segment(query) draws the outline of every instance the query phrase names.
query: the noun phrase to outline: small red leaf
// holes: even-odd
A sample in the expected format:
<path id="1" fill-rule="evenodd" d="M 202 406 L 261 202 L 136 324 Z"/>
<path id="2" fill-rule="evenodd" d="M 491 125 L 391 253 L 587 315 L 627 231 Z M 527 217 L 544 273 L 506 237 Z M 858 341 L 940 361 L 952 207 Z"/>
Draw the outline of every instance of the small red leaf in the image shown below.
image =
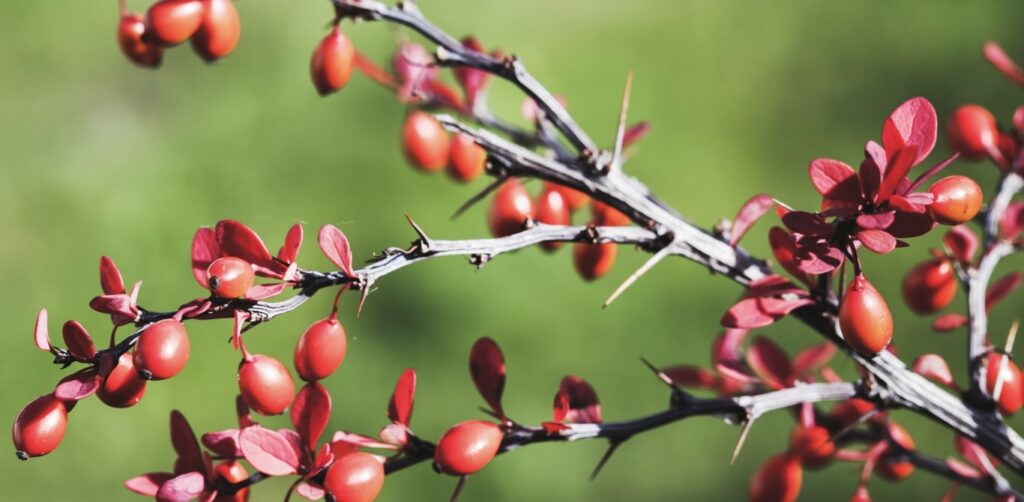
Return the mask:
<path id="1" fill-rule="evenodd" d="M 553 408 L 553 421 L 559 423 L 564 421 L 570 410 L 569 396 L 564 390 L 559 390 L 554 397 Z"/>
<path id="2" fill-rule="evenodd" d="M 861 190 L 859 178 L 854 170 L 849 165 L 837 160 L 820 158 L 812 161 L 809 166 L 809 173 L 812 184 L 818 192 L 826 199 L 833 201 L 856 203 L 861 199 Z"/>
<path id="3" fill-rule="evenodd" d="M 204 288 L 208 287 L 206 278 L 207 270 L 212 262 L 222 256 L 221 248 L 217 241 L 216 235 L 213 229 L 206 227 L 202 227 L 197 230 L 194 236 L 191 247 L 191 258 L 193 275 L 197 282 Z"/>
<path id="4" fill-rule="evenodd" d="M 968 461 L 972 465 L 978 468 L 986 471 L 994 464 L 991 458 L 979 445 L 967 438 L 959 434 L 954 437 L 954 444 L 956 449 L 962 457 Z"/>
<path id="5" fill-rule="evenodd" d="M 814 304 L 813 300 L 805 297 L 788 299 L 772 297 L 759 297 L 757 300 L 759 306 L 766 314 L 774 316 L 784 316 L 795 310 L 804 306 Z"/>
<path id="6" fill-rule="evenodd" d="M 774 203 L 774 199 L 769 195 L 763 194 L 759 194 L 748 200 L 739 210 L 734 220 L 730 235 L 730 244 L 735 247 L 752 225 L 765 214 L 771 208 Z"/>
<path id="7" fill-rule="evenodd" d="M 980 245 L 978 237 L 971 229 L 964 225 L 958 225 L 950 229 L 943 237 L 943 243 L 953 257 L 962 263 L 967 264 L 973 262 L 975 254 Z"/>
<path id="8" fill-rule="evenodd" d="M 97 312 L 121 316 L 133 319 L 137 313 L 135 309 L 131 298 L 126 294 L 112 294 L 110 295 L 103 295 L 94 297 L 88 305 Z"/>
<path id="9" fill-rule="evenodd" d="M 123 280 L 121 275 L 113 260 L 106 256 L 102 256 L 100 260 L 99 271 L 100 269 L 100 281 L 103 292 L 108 295 L 117 294 L 123 294 L 126 292 Z"/>
<path id="10" fill-rule="evenodd" d="M 506 368 L 504 357 L 498 344 L 488 337 L 482 337 L 475 342 L 470 352 L 469 367 L 472 378 L 479 393 L 501 420 L 505 421 L 505 415 L 501 403 L 502 394 L 505 386 Z"/>
<path id="11" fill-rule="evenodd" d="M 646 121 L 642 121 L 628 126 L 623 135 L 623 147 L 625 148 L 637 142 L 647 135 L 651 127 L 650 123 Z"/>
<path id="12" fill-rule="evenodd" d="M 252 286 L 245 294 L 245 299 L 253 301 L 259 301 L 279 295 L 288 287 L 288 284 L 282 283 L 278 283 L 276 284 L 260 284 Z"/>
<path id="13" fill-rule="evenodd" d="M 947 458 L 945 462 L 948 467 L 958 476 L 968 479 L 979 479 L 983 477 L 981 472 L 953 458 Z M 1013 500 L 1012 496 L 1010 500 Z"/>
<path id="14" fill-rule="evenodd" d="M 94 344 L 89 334 L 81 324 L 74 320 L 65 322 L 63 329 L 63 339 L 71 355 L 78 361 L 87 362 L 91 361 L 95 356 L 96 352 Z"/>
<path id="15" fill-rule="evenodd" d="M 897 243 L 895 238 L 890 234 L 883 230 L 863 230 L 856 233 L 857 239 L 868 249 L 879 254 L 885 254 L 890 252 L 895 248 Z"/>
<path id="16" fill-rule="evenodd" d="M 410 422 L 413 409 L 416 386 L 417 376 L 413 368 L 408 368 L 402 374 L 397 381 L 388 406 L 388 417 L 392 422 L 408 426 Z"/>
<path id="17" fill-rule="evenodd" d="M 898 193 L 897 188 L 906 178 L 906 176 L 914 165 L 914 160 L 917 150 L 915 146 L 909 146 L 895 151 L 891 156 L 889 165 L 884 175 L 876 197 L 876 202 L 880 204 L 888 200 L 891 195 Z"/>
<path id="18" fill-rule="evenodd" d="M 744 298 L 729 308 L 722 318 L 720 322 L 723 327 L 741 329 L 753 329 L 767 326 L 772 324 L 782 317 L 782 315 L 772 315 L 765 312 L 761 307 L 759 302 L 759 298 Z"/>
<path id="19" fill-rule="evenodd" d="M 201 441 L 208 449 L 221 456 L 229 458 L 239 458 L 243 456 L 239 443 L 240 429 L 228 429 L 228 430 L 206 433 L 202 435 Z"/>
<path id="20" fill-rule="evenodd" d="M 323 488 L 308 482 L 304 482 L 297 485 L 294 492 L 308 500 L 315 501 L 324 498 L 326 493 Z"/>
<path id="21" fill-rule="evenodd" d="M 776 260 L 789 274 L 807 284 L 810 284 L 810 280 L 806 274 L 799 268 L 796 258 L 797 249 L 794 241 L 791 235 L 785 230 L 779 227 L 772 227 L 769 231 L 769 243 L 773 254 Z"/>
<path id="22" fill-rule="evenodd" d="M 1022 274 L 1019 272 L 1011 272 L 1001 278 L 993 283 L 991 285 L 986 292 L 986 309 L 989 310 L 999 303 L 1019 287 L 1022 281 Z"/>
<path id="23" fill-rule="evenodd" d="M 266 429 L 258 425 L 254 425 L 243 430 L 240 435 L 240 446 L 246 460 L 257 470 L 271 476 L 282 476 L 296 473 L 299 466 L 300 452 L 296 451 L 295 447 L 288 439 L 274 431 Z"/>
<path id="24" fill-rule="evenodd" d="M 567 395 L 569 403 L 569 410 L 565 417 L 565 421 L 576 423 L 601 423 L 601 409 L 598 397 L 592 386 L 580 377 L 570 375 L 563 378 L 560 384 L 559 392 L 563 392 Z"/>
<path id="25" fill-rule="evenodd" d="M 1000 232 L 1003 238 L 1010 240 L 1016 239 L 1024 229 L 1024 202 L 1014 202 L 1009 205 L 1005 211 L 1000 221 Z"/>
<path id="26" fill-rule="evenodd" d="M 749 383 L 757 380 L 748 371 L 742 361 L 742 346 L 749 332 L 745 329 L 726 329 L 712 341 L 711 364 L 721 374 L 738 381 Z M 719 382 L 711 382 L 715 385 Z"/>
<path id="27" fill-rule="evenodd" d="M 963 315 L 955 313 L 948 313 L 940 316 L 933 321 L 932 325 L 932 329 L 937 332 L 949 332 L 967 325 L 968 321 L 967 317 Z"/>
<path id="28" fill-rule="evenodd" d="M 716 379 L 714 374 L 707 370 L 699 367 L 688 365 L 678 365 L 661 369 L 661 372 L 665 374 L 675 385 L 682 387 L 701 389 L 711 389 L 715 387 L 716 383 Z"/>
<path id="29" fill-rule="evenodd" d="M 157 502 L 188 502 L 193 500 L 200 496 L 205 488 L 205 476 L 200 472 L 189 472 L 173 478 L 163 483 L 160 487 L 156 495 Z"/>
<path id="30" fill-rule="evenodd" d="M 235 220 L 223 220 L 218 222 L 215 229 L 217 242 L 224 255 L 240 258 L 256 266 L 272 270 L 279 266 L 273 259 L 262 239 L 249 227 Z"/>
<path id="31" fill-rule="evenodd" d="M 895 218 L 895 213 L 890 211 L 876 214 L 861 214 L 856 218 L 856 222 L 859 227 L 866 230 L 873 229 L 884 229 L 890 226 L 893 222 Z"/>
<path id="32" fill-rule="evenodd" d="M 163 472 L 153 472 L 144 474 L 131 478 L 124 483 L 125 488 L 140 495 L 151 497 L 155 497 L 161 485 L 175 476 L 171 473 Z"/>
<path id="33" fill-rule="evenodd" d="M 299 391 L 292 404 L 290 412 L 291 422 L 302 439 L 307 450 L 313 452 L 329 421 L 331 413 L 331 396 L 318 382 L 309 382 Z"/>
<path id="34" fill-rule="evenodd" d="M 54 396 L 63 401 L 77 401 L 90 396 L 98 390 L 102 382 L 102 380 L 94 368 L 90 367 L 78 371 L 61 379 L 55 388 L 54 392 Z"/>
<path id="35" fill-rule="evenodd" d="M 789 211 L 782 219 L 783 223 L 792 231 L 801 234 L 811 236 L 832 235 L 835 231 L 834 227 L 826 222 L 818 215 L 811 213 L 800 211 Z"/>
<path id="36" fill-rule="evenodd" d="M 178 456 L 175 466 L 175 473 L 179 474 L 192 471 L 204 471 L 204 463 L 199 444 L 192 428 L 185 417 L 177 410 L 172 410 L 170 417 L 170 432 L 172 445 Z"/>
<path id="37" fill-rule="evenodd" d="M 914 155 L 910 158 L 911 165 L 916 165 L 929 155 L 936 144 L 938 119 L 935 109 L 929 101 L 922 97 L 915 97 L 901 104 L 884 123 L 882 135 L 883 144 L 886 152 L 891 159 L 895 151 L 907 148 L 914 148 Z"/>
<path id="38" fill-rule="evenodd" d="M 352 255 L 350 245 L 348 239 L 342 231 L 333 225 L 328 224 L 321 227 L 318 237 L 318 243 L 321 250 L 327 258 L 349 277 L 354 277 L 354 272 L 352 268 Z"/>
<path id="39" fill-rule="evenodd" d="M 284 245 L 278 250 L 277 258 L 285 263 L 290 264 L 296 261 L 303 239 L 303 228 L 301 224 L 296 224 L 291 227 L 286 235 Z"/>
<path id="40" fill-rule="evenodd" d="M 936 354 L 924 354 L 915 359 L 912 365 L 912 370 L 924 377 L 932 381 L 951 388 L 955 388 L 955 382 L 951 371 L 945 359 Z"/>
<path id="41" fill-rule="evenodd" d="M 756 336 L 750 348 L 745 352 L 746 360 L 751 369 L 771 388 L 780 389 L 787 387 L 791 382 L 793 375 L 793 368 L 787 355 L 780 347 L 770 340 L 760 336 Z"/>
<path id="42" fill-rule="evenodd" d="M 823 342 L 819 344 L 813 345 L 802 350 L 796 354 L 793 359 L 793 374 L 799 377 L 805 377 L 826 366 L 838 350 L 835 345 L 829 342 Z"/>
<path id="43" fill-rule="evenodd" d="M 48 313 L 45 308 L 40 310 L 35 323 L 34 330 L 34 341 L 37 348 L 43 351 L 50 352 L 52 347 L 49 339 L 48 326 Z"/>
<path id="44" fill-rule="evenodd" d="M 1001 73 L 1018 86 L 1024 86 L 1024 72 L 1005 52 L 998 43 L 989 41 L 985 44 L 983 50 L 984 57 Z"/>

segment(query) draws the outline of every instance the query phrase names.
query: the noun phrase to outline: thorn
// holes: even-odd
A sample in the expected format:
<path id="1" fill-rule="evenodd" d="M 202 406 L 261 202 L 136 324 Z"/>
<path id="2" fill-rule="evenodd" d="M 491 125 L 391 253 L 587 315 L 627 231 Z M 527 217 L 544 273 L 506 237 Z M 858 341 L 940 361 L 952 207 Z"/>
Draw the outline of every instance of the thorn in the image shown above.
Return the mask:
<path id="1" fill-rule="evenodd" d="M 657 252 L 632 274 L 623 281 L 620 285 L 608 298 L 603 304 L 601 308 L 606 308 L 643 275 L 652 268 L 665 257 L 668 256 L 671 246 L 666 246 Z"/>
<path id="2" fill-rule="evenodd" d="M 494 181 L 481 191 L 472 197 L 463 204 L 452 214 L 451 219 L 455 220 L 471 207 L 501 186 L 508 178 L 506 177 L 500 177 Z"/>
<path id="3" fill-rule="evenodd" d="M 590 480 L 593 482 L 606 464 L 612 455 L 618 448 L 622 443 L 624 441 L 612 441 L 608 449 L 601 458 L 598 463 L 595 467 L 590 476 Z"/>
<path id="4" fill-rule="evenodd" d="M 663 372 L 652 363 L 644 357 L 639 358 L 661 381 L 674 388 L 677 388 L 673 381 Z"/>
<path id="5" fill-rule="evenodd" d="M 372 286 L 372 282 L 367 282 L 362 289 L 359 303 L 357 307 L 357 318 L 361 316 L 362 310 L 369 293 L 370 287 Z"/>
<path id="6" fill-rule="evenodd" d="M 461 476 L 458 481 L 454 491 L 451 498 L 451 502 L 456 502 L 459 496 L 465 485 L 468 476 Z"/>
<path id="7" fill-rule="evenodd" d="M 1003 354 L 999 362 L 998 377 L 992 393 L 992 399 L 997 402 L 999 401 L 1004 381 L 1003 375 L 1007 368 L 1009 358 L 1019 327 L 1019 321 L 1015 320 L 1012 324 L 1005 343 Z"/>
<path id="8" fill-rule="evenodd" d="M 625 87 L 621 103 L 618 123 L 616 133 L 613 155 L 611 162 L 611 171 L 621 169 L 622 157 L 622 153 L 627 114 L 633 78 L 633 72 L 631 69 L 627 75 Z"/>
<path id="9" fill-rule="evenodd" d="M 411 217 L 408 213 L 405 213 L 405 217 L 407 221 L 413 228 L 422 243 L 422 252 L 426 252 L 430 249 L 431 240 L 425 232 Z"/>
<path id="10" fill-rule="evenodd" d="M 749 419 L 744 425 L 734 450 L 730 461 L 730 465 L 734 465 L 737 458 L 744 444 L 748 434 L 754 423 L 754 419 Z"/>

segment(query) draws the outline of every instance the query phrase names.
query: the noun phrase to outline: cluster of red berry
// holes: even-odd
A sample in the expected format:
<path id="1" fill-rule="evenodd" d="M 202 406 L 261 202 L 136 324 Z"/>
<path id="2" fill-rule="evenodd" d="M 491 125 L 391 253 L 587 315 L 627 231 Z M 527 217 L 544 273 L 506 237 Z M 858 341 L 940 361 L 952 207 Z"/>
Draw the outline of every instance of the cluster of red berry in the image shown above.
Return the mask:
<path id="1" fill-rule="evenodd" d="M 120 2 L 121 18 L 118 27 L 118 41 L 124 55 L 131 61 L 139 66 L 154 68 L 159 67 L 162 61 L 164 49 L 178 45 L 188 40 L 197 54 L 206 61 L 211 62 L 221 59 L 231 53 L 237 45 L 240 34 L 240 22 L 238 14 L 231 0 L 160 0 L 149 7 L 144 16 L 127 10 L 124 0 Z"/>

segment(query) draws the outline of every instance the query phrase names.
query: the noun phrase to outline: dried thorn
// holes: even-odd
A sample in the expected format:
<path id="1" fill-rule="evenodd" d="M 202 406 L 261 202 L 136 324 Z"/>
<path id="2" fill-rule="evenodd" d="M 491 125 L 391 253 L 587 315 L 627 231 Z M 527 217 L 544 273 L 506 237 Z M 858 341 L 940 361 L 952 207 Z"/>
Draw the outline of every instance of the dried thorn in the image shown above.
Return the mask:
<path id="1" fill-rule="evenodd" d="M 632 274 L 623 281 L 620 285 L 608 298 L 603 304 L 601 308 L 606 308 L 621 295 L 621 294 L 665 257 L 669 254 L 671 247 L 667 246 L 657 252 Z"/>
<path id="2" fill-rule="evenodd" d="M 590 480 L 594 481 L 613 454 L 623 442 L 622 440 L 618 441 L 612 441 L 610 445 L 595 467 L 590 476 Z"/>
<path id="3" fill-rule="evenodd" d="M 257 320 L 248 323 L 244 326 L 242 328 L 240 332 L 242 334 L 246 333 L 247 332 L 251 329 L 257 326 L 263 322 L 263 320 Z"/>
<path id="4" fill-rule="evenodd" d="M 420 247 L 420 251 L 424 253 L 428 252 L 431 245 L 432 241 L 422 228 L 414 221 L 408 213 L 405 213 L 405 217 L 408 223 L 411 225 L 418 236 L 421 244 Z"/>
<path id="5" fill-rule="evenodd" d="M 360 300 L 358 304 L 357 311 L 357 317 L 360 317 L 366 300 L 369 294 L 369 291 L 372 285 L 372 281 L 367 281 L 362 284 Z"/>
<path id="6" fill-rule="evenodd" d="M 748 419 L 744 425 L 736 445 L 733 452 L 730 462 L 731 465 L 735 464 L 735 462 L 744 444 L 748 434 L 753 425 L 755 420 L 748 417 Z"/>
<path id="7" fill-rule="evenodd" d="M 454 491 L 451 498 L 451 502 L 456 502 L 459 496 L 465 485 L 468 476 L 461 476 L 458 481 Z"/>
<path id="8" fill-rule="evenodd" d="M 472 197 L 463 204 L 452 214 L 451 219 L 455 220 L 471 207 L 491 193 L 501 186 L 509 177 L 500 177 L 487 186 L 483 190 Z"/>
<path id="9" fill-rule="evenodd" d="M 616 131 L 615 143 L 609 170 L 613 171 L 621 169 L 622 161 L 622 154 L 627 113 L 633 78 L 633 72 L 631 69 L 627 75 L 625 87 L 620 107 L 619 119 Z"/>

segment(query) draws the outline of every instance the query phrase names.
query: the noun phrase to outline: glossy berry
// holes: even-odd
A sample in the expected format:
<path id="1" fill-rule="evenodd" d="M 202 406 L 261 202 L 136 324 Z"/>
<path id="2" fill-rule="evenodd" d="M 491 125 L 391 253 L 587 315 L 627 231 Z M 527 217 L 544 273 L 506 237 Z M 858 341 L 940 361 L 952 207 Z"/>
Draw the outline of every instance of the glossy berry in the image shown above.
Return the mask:
<path id="1" fill-rule="evenodd" d="M 867 355 L 873 355 L 881 351 L 890 343 L 893 333 L 893 319 L 885 300 L 864 276 L 858 276 L 851 281 L 844 295 L 839 311 L 839 318 L 844 339 L 855 351 Z"/>
<path id="2" fill-rule="evenodd" d="M 217 480 L 221 480 L 225 483 L 239 483 L 249 478 L 249 474 L 245 467 L 239 461 L 228 460 L 217 464 L 214 468 L 214 473 Z M 248 500 L 249 488 L 244 488 L 231 494 L 218 495 L 213 502 L 245 502 Z"/>
<path id="3" fill-rule="evenodd" d="M 558 191 L 561 195 L 571 212 L 579 209 L 586 205 L 589 200 L 589 196 L 582 192 L 565 186 L 550 182 L 545 181 L 543 185 L 543 191 L 551 190 Z"/>
<path id="4" fill-rule="evenodd" d="M 275 415 L 283 413 L 291 403 L 295 393 L 295 384 L 287 368 L 277 360 L 269 356 L 263 355 L 253 355 L 250 361 L 243 360 L 239 366 L 238 373 L 238 382 L 241 395 L 250 408 L 263 415 Z"/>
<path id="5" fill-rule="evenodd" d="M 491 233 L 496 237 L 508 236 L 523 230 L 525 220 L 533 217 L 534 211 L 530 195 L 523 186 L 518 179 L 510 178 L 498 189 L 493 198 L 488 216 L 488 223 Z"/>
<path id="6" fill-rule="evenodd" d="M 464 133 L 457 133 L 451 141 L 447 173 L 454 179 L 463 182 L 468 182 L 476 178 L 484 171 L 487 155 L 485 150 L 474 142 L 472 137 Z"/>
<path id="7" fill-rule="evenodd" d="M 871 502 L 872 500 L 869 493 L 867 488 L 863 486 L 859 486 L 854 494 L 850 499 L 850 502 Z"/>
<path id="8" fill-rule="evenodd" d="M 335 315 L 311 324 L 297 342 L 293 356 L 294 367 L 303 380 L 312 381 L 324 379 L 333 373 L 343 361 L 346 353 L 347 343 L 345 331 Z"/>
<path id="9" fill-rule="evenodd" d="M 549 190 L 545 189 L 538 198 L 535 213 L 535 219 L 539 222 L 551 225 L 570 225 L 570 210 L 560 192 L 553 190 Z M 541 248 L 546 251 L 553 251 L 561 246 L 561 242 L 553 241 L 540 243 Z"/>
<path id="10" fill-rule="evenodd" d="M 963 176 L 954 175 L 942 179 L 933 184 L 929 191 L 935 196 L 935 200 L 929 207 L 931 216 L 939 223 L 950 225 L 962 224 L 971 220 L 980 210 L 983 200 L 983 194 L 981 189 L 975 181 L 970 178 Z"/>
<path id="11" fill-rule="evenodd" d="M 751 502 L 792 502 L 796 500 L 800 492 L 802 481 L 802 467 L 796 458 L 786 454 L 779 454 L 769 459 L 757 469 L 753 477 L 749 489 L 749 498 Z"/>
<path id="12" fill-rule="evenodd" d="M 175 319 L 166 319 L 157 322 L 146 328 L 138 339 L 134 352 L 133 361 L 135 368 L 143 378 L 151 380 L 160 380 L 170 378 L 178 374 L 185 366 L 189 357 L 189 339 L 183 324 Z"/>
<path id="13" fill-rule="evenodd" d="M 895 460 L 899 457 L 895 454 L 884 454 L 876 466 L 876 472 L 882 477 L 894 481 L 898 481 L 908 477 L 914 472 L 914 464 L 908 460 Z M 889 423 L 889 432 L 892 440 L 906 450 L 912 450 L 916 447 L 913 439 L 903 427 L 895 423 Z"/>
<path id="14" fill-rule="evenodd" d="M 987 156 L 990 147 L 996 145 L 998 129 L 994 116 L 984 107 L 972 104 L 962 106 L 955 110 L 947 122 L 947 134 L 949 142 L 952 148 L 968 159 L 977 160 Z"/>
<path id="15" fill-rule="evenodd" d="M 67 412 L 64 403 L 51 394 L 40 397 L 28 404 L 18 415 L 13 426 L 12 435 L 18 458 L 25 460 L 29 458 L 45 455 L 57 448 L 65 433 L 67 422 Z"/>
<path id="16" fill-rule="evenodd" d="M 323 487 L 339 502 L 371 502 L 376 498 L 384 483 L 385 475 L 383 464 L 372 455 L 364 452 L 353 452 L 337 458 L 328 469 L 324 479 Z"/>
<path id="17" fill-rule="evenodd" d="M 446 432 L 437 443 L 434 459 L 435 465 L 441 472 L 455 476 L 464 476 L 477 472 L 488 464 L 498 452 L 503 436 L 503 432 L 499 426 L 490 422 L 478 420 L 471 420 L 457 424 Z"/>
<path id="18" fill-rule="evenodd" d="M 948 259 L 940 258 L 935 258 L 916 265 L 905 277 L 902 284 L 902 292 L 904 300 L 915 313 L 922 315 L 934 313 L 948 306 L 955 296 L 957 289 L 957 285 L 954 268 Z"/>
<path id="19" fill-rule="evenodd" d="M 191 38 L 199 28 L 203 20 L 203 2 L 199 0 L 160 0 L 149 8 L 146 15 L 146 34 L 152 41 L 165 46 L 171 46 L 179 44 Z"/>
<path id="20" fill-rule="evenodd" d="M 240 20 L 236 9 L 231 0 L 202 0 L 203 6 L 203 14 L 199 28 L 191 40 L 192 47 L 199 56 L 208 62 L 213 62 L 226 56 L 232 52 L 237 45 L 240 35 Z"/>
<path id="21" fill-rule="evenodd" d="M 310 71 L 313 84 L 321 96 L 326 96 L 343 88 L 350 79 L 353 69 L 355 50 L 349 40 L 336 25 L 332 30 L 314 49 L 310 63 Z"/>
<path id="22" fill-rule="evenodd" d="M 145 392 L 147 382 L 140 377 L 135 367 L 131 353 L 125 353 L 120 356 L 118 363 L 104 380 L 103 384 L 97 392 L 97 395 L 101 401 L 109 406 L 117 408 L 125 408 L 133 406 L 141 400 Z"/>
<path id="23" fill-rule="evenodd" d="M 591 200 L 591 208 L 595 225 L 605 226 L 623 226 L 631 224 L 630 218 L 617 209 L 601 202 L 596 200 Z"/>
<path id="24" fill-rule="evenodd" d="M 255 272 L 251 264 L 239 258 L 233 257 L 223 257 L 212 262 L 207 270 L 207 284 L 212 294 L 220 298 L 235 299 L 243 297 L 253 285 L 255 281 Z"/>
<path id="25" fill-rule="evenodd" d="M 822 467 L 830 462 L 835 452 L 835 445 L 831 438 L 831 434 L 828 429 L 820 426 L 806 427 L 798 424 L 794 429 L 791 436 L 791 451 L 806 467 Z"/>
<path id="26" fill-rule="evenodd" d="M 426 172 L 434 172 L 445 167 L 449 159 L 450 140 L 442 125 L 433 116 L 421 111 L 414 111 L 408 115 L 403 125 L 402 138 L 403 150 L 409 162 L 414 166 Z"/>
<path id="27" fill-rule="evenodd" d="M 1022 405 L 1022 377 L 1018 366 L 1010 359 L 1006 357 L 1006 364 L 1002 374 L 1002 382 L 998 400 L 998 405 L 1001 413 L 1005 415 L 1011 415 L 1019 411 Z M 990 396 L 994 396 L 995 388 L 1003 355 L 993 352 L 988 355 L 986 362 L 986 390 Z"/>
<path id="28" fill-rule="evenodd" d="M 573 258 L 576 271 L 585 281 L 593 281 L 605 275 L 611 268 L 614 262 L 617 252 L 617 245 L 613 243 L 592 244 L 588 243 L 575 243 L 573 250 Z"/>
<path id="29" fill-rule="evenodd" d="M 163 48 L 158 45 L 143 41 L 146 28 L 144 17 L 138 14 L 124 12 L 121 17 L 118 27 L 118 43 L 125 56 L 135 64 L 142 67 L 155 68 L 159 67 L 162 61 L 163 53 Z"/>

